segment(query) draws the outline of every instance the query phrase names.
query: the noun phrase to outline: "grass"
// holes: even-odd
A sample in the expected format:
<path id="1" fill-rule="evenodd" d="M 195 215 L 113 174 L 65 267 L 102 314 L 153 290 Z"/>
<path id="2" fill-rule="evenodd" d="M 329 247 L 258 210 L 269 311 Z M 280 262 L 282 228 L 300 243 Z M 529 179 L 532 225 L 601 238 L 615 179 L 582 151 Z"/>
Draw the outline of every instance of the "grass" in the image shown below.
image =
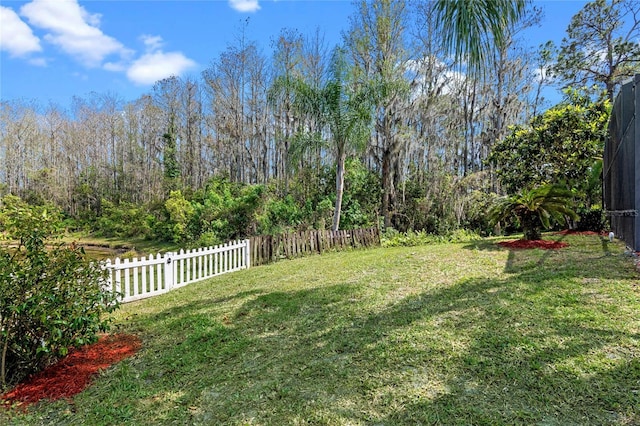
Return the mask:
<path id="1" fill-rule="evenodd" d="M 114 316 L 115 331 L 133 333 L 141 337 L 144 347 L 137 355 L 103 372 L 93 385 L 70 402 L 42 402 L 23 413 L 15 411 L 0 413 L 0 423 L 29 424 L 155 425 L 160 424 L 229 425 L 294 425 L 298 424 L 371 425 L 463 424 L 468 425 L 612 425 L 640 424 L 640 293 L 635 265 L 620 243 L 611 243 L 599 236 L 546 236 L 568 242 L 570 247 L 556 251 L 529 250 L 511 251 L 497 247 L 492 240 L 327 254 L 254 268 L 191 285 L 156 298 L 125 305 Z"/>

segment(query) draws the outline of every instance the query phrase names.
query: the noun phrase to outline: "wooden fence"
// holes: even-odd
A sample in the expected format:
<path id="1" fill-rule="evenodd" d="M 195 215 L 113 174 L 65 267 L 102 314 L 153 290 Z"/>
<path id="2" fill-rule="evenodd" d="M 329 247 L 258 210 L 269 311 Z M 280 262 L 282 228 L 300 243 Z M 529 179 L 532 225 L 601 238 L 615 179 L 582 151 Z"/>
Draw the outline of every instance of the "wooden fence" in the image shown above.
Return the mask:
<path id="1" fill-rule="evenodd" d="M 257 266 L 282 259 L 299 257 L 314 253 L 320 254 L 324 251 L 333 250 L 342 250 L 347 248 L 370 247 L 380 245 L 380 239 L 379 228 L 364 229 L 335 231 L 321 230 L 303 231 L 272 236 L 259 236 L 250 238 L 250 258 L 251 266 Z"/>

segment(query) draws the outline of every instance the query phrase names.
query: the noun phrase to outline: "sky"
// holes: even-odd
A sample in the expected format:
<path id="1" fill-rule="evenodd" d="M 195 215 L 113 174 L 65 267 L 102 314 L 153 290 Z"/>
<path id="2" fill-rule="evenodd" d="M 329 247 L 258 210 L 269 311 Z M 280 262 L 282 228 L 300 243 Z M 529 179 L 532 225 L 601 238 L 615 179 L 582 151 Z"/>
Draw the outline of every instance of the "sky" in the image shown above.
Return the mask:
<path id="1" fill-rule="evenodd" d="M 116 94 L 126 101 L 132 101 L 151 90 L 156 81 L 170 76 L 197 77 L 236 39 L 244 26 L 247 39 L 255 40 L 266 55 L 271 55 L 271 42 L 283 28 L 295 28 L 305 35 L 310 34 L 318 28 L 322 31 L 329 46 L 340 43 L 342 32 L 349 28 L 349 16 L 356 11 L 350 0 L 42 0 L 21 1 L 14 0 L 0 0 L 0 99 L 4 101 L 18 99 L 35 101 L 42 106 L 52 103 L 67 107 L 73 96 L 85 96 L 92 92 Z M 532 2 L 546 12 L 541 26 L 527 32 L 527 43 L 535 47 L 549 40 L 559 45 L 572 16 L 587 2 L 578 0 L 547 0 Z"/>

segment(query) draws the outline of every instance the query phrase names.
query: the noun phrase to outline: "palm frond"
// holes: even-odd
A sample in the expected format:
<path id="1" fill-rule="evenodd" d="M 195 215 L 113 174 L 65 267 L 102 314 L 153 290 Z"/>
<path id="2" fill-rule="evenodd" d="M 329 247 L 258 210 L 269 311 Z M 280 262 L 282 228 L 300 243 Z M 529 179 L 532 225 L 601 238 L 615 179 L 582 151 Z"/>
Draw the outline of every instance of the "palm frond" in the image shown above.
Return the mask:
<path id="1" fill-rule="evenodd" d="M 508 33 L 508 27 L 521 17 L 525 8 L 526 0 L 437 0 L 436 7 L 436 12 L 442 27 L 445 47 L 454 54 L 457 60 L 467 59 L 469 70 L 473 73 L 480 73 L 482 69 L 482 64 L 487 56 L 491 47 L 490 39 L 493 39 L 496 45 L 501 46 L 505 43 Z"/>
<path id="2" fill-rule="evenodd" d="M 534 216 L 538 217 L 542 226 L 547 229 L 551 227 L 553 221 L 561 222 L 566 216 L 574 220 L 578 220 L 579 216 L 569 206 L 575 194 L 570 190 L 559 185 L 544 185 L 529 190 L 525 190 L 517 194 L 501 198 L 497 200 L 489 212 L 489 218 L 491 223 L 496 223 L 504 220 L 511 216 L 515 216 L 520 222 L 524 226 L 531 223 L 527 218 Z"/>

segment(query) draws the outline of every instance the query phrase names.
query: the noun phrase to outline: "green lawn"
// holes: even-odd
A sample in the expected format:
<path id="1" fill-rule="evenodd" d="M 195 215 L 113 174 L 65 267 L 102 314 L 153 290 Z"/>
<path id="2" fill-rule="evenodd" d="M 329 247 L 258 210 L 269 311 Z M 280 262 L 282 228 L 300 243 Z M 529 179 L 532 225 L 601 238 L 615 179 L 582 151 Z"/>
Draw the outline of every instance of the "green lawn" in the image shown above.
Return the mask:
<path id="1" fill-rule="evenodd" d="M 419 424 L 468 425 L 559 425 L 640 424 L 640 287 L 632 258 L 624 253 L 624 246 L 597 236 L 545 236 L 570 243 L 570 247 L 557 251 L 511 251 L 495 246 L 495 240 L 326 254 L 259 267 L 198 283 L 155 298 L 122 306 L 115 316 L 115 331 L 139 334 L 145 347 L 135 356 L 103 372 L 91 387 L 70 402 L 43 402 L 24 413 L 0 413 L 0 422 L 19 424 L 155 425 L 160 424 L 229 425 L 415 425 Z"/>

